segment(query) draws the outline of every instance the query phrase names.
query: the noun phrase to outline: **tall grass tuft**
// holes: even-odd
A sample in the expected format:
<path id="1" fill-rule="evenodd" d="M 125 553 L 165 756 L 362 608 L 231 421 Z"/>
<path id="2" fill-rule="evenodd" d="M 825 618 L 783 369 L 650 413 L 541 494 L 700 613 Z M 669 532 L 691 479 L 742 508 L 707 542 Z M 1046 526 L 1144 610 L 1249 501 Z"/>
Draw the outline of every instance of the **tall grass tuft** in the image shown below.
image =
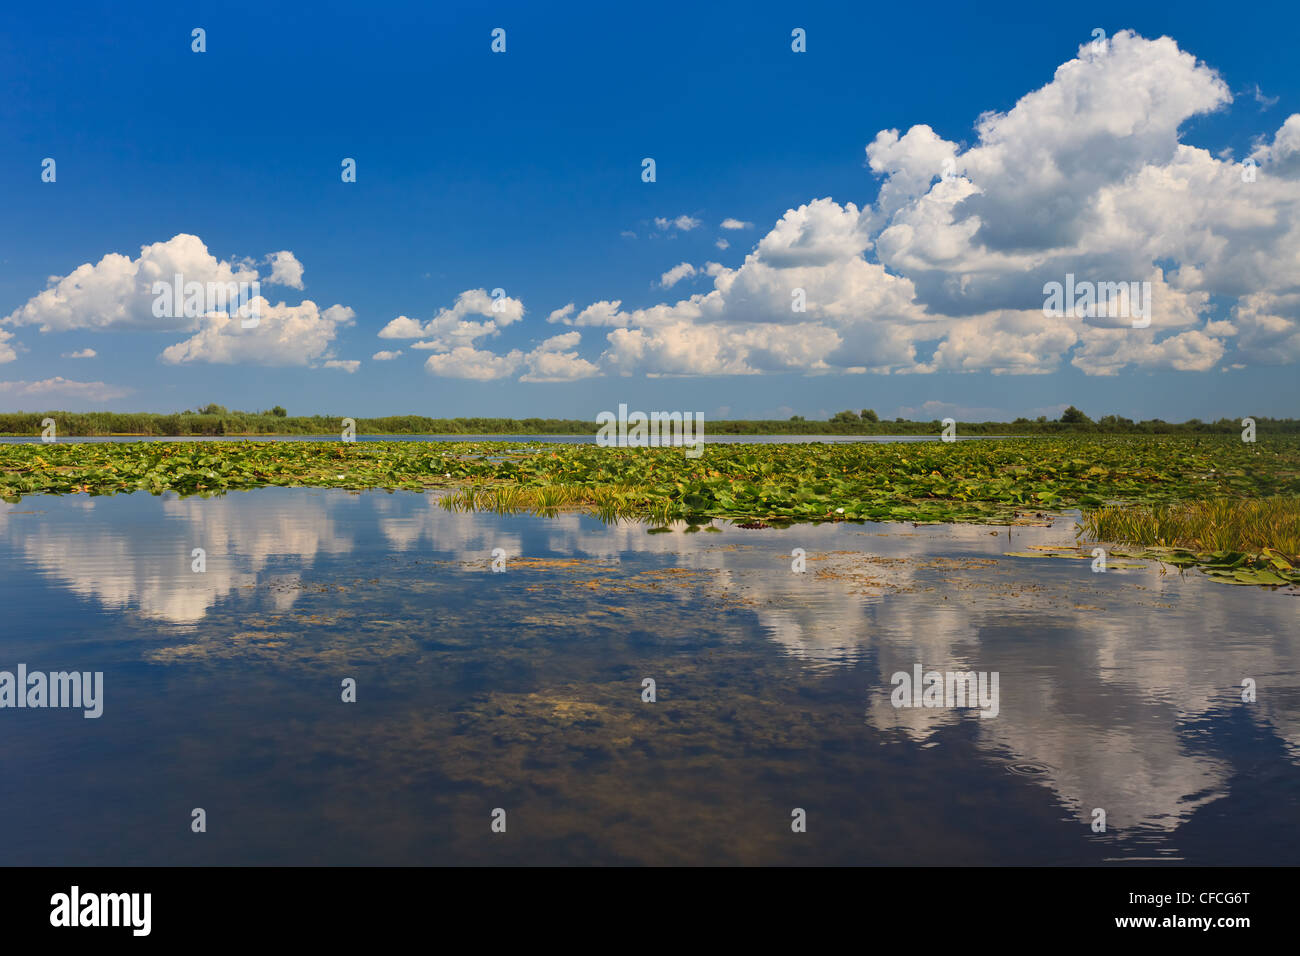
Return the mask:
<path id="1" fill-rule="evenodd" d="M 461 488 L 441 498 L 441 507 L 455 511 L 490 511 L 503 514 L 531 513 L 550 517 L 565 509 L 592 510 L 606 523 L 645 515 L 647 507 L 646 497 L 633 486 L 611 485 L 555 484 L 540 486 L 494 485 Z"/>
<path id="2" fill-rule="evenodd" d="M 1151 506 L 1107 506 L 1085 513 L 1080 526 L 1089 539 L 1149 547 L 1185 548 L 1199 552 L 1230 551 L 1258 554 L 1268 547 L 1292 559 L 1300 558 L 1300 497 L 1278 497 L 1262 499 L 1220 499 Z"/>

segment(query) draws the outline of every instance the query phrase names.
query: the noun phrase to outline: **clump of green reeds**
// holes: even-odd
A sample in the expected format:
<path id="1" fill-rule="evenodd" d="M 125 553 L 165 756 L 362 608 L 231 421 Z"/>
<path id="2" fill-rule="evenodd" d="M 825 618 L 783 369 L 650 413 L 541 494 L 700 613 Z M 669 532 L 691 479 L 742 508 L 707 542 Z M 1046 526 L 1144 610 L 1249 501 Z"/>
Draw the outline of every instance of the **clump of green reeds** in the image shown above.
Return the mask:
<path id="1" fill-rule="evenodd" d="M 1229 551 L 1259 554 L 1268 548 L 1293 559 L 1300 556 L 1300 497 L 1277 497 L 1261 499 L 1218 499 L 1154 506 L 1107 506 L 1085 513 L 1080 526 L 1090 540 L 1111 542 L 1150 547 L 1183 548 L 1199 552 Z"/>
<path id="2" fill-rule="evenodd" d="M 607 523 L 630 518 L 653 517 L 656 510 L 664 510 L 664 505 L 654 507 L 641 489 L 626 485 L 601 485 L 559 484 L 532 486 L 502 484 L 461 488 L 443 497 L 440 503 L 445 509 L 460 511 L 490 511 L 503 514 L 524 513 L 552 516 L 563 510 L 592 510 Z"/>

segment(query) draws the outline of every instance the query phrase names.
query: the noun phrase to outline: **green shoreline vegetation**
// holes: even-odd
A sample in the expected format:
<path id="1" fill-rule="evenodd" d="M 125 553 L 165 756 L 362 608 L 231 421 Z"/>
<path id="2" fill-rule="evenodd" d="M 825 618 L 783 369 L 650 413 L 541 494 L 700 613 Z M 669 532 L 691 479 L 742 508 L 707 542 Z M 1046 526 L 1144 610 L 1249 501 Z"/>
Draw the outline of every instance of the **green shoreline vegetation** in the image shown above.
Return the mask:
<path id="1" fill-rule="evenodd" d="M 1300 435 L 1277 434 L 1249 443 L 1233 435 L 1142 436 L 1068 435 L 1010 438 L 994 442 L 822 443 L 735 444 L 713 439 L 701 458 L 689 458 L 678 448 L 612 448 L 578 444 L 489 441 L 299 442 L 231 441 L 218 442 L 30 443 L 0 445 L 0 496 L 11 503 L 31 494 L 162 492 L 209 495 L 267 486 L 445 490 L 444 507 L 551 514 L 564 509 L 587 509 L 607 520 L 640 517 L 661 527 L 678 519 L 695 528 L 719 519 L 755 526 L 831 521 L 969 522 L 1005 525 L 1077 507 L 1085 513 L 1079 532 L 1098 540 L 1147 548 L 1171 563 L 1229 572 L 1236 583 L 1299 583 Z"/>
<path id="2" fill-rule="evenodd" d="M 338 435 L 342 429 L 343 416 L 289 416 L 281 406 L 262 412 L 239 411 L 214 404 L 172 414 L 62 411 L 0 413 L 0 435 L 8 437 L 39 437 L 45 418 L 53 418 L 58 437 L 180 437 Z M 1240 434 L 1241 419 L 1171 423 L 1156 419 L 1137 421 L 1110 414 L 1094 421 L 1072 405 L 1057 420 L 1019 418 L 1011 422 L 957 422 L 958 435 L 1157 434 Z M 357 435 L 595 435 L 599 426 L 592 420 L 475 417 L 435 418 L 413 415 L 355 418 Z M 843 411 L 822 422 L 795 415 L 786 420 L 706 420 L 706 434 L 711 436 L 742 435 L 938 435 L 941 421 L 880 420 L 873 410 Z M 1300 420 L 1255 417 L 1257 433 L 1300 434 Z"/>

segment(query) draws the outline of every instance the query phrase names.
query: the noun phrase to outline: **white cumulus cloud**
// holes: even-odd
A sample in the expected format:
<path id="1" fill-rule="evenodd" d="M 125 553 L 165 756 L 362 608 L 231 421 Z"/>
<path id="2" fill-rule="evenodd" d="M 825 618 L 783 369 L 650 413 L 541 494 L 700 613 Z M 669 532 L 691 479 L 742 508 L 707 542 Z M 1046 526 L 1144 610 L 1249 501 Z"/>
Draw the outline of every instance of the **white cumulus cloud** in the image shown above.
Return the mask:
<path id="1" fill-rule="evenodd" d="M 97 264 L 84 263 L 65 276 L 50 276 L 46 289 L 0 321 L 11 326 L 37 326 L 41 332 L 87 329 L 99 331 L 125 329 L 165 331 L 192 331 L 199 323 L 195 317 L 154 316 L 154 282 L 173 283 L 175 275 L 181 275 L 184 282 L 218 283 L 259 281 L 258 272 L 243 262 L 217 260 L 197 236 L 181 233 L 169 240 L 144 246 L 136 259 L 117 253 L 106 254 Z"/>
<path id="2" fill-rule="evenodd" d="M 1221 75 L 1167 37 L 1149 39 L 1121 30 L 1100 50 L 1086 42 L 1041 85 L 1006 109 L 976 116 L 969 146 L 946 140 L 927 124 L 878 132 L 865 147 L 868 167 L 880 183 L 874 201 L 864 203 L 818 198 L 784 212 L 737 268 L 681 264 L 661 276 L 662 288 L 704 272 L 713 287 L 682 299 L 627 310 L 617 297 L 552 312 L 554 324 L 606 328 L 604 349 L 593 362 L 604 374 L 711 375 L 788 371 L 819 372 L 1044 374 L 1072 366 L 1092 376 L 1112 376 L 1131 369 L 1203 371 L 1226 365 L 1292 363 L 1300 354 L 1300 113 L 1257 139 L 1251 153 L 1257 174 L 1252 181 L 1242 165 L 1187 141 L 1191 119 L 1224 109 L 1233 99 Z M 1149 313 L 1071 318 L 1045 313 L 1045 286 L 1067 279 L 1088 284 L 1137 284 L 1149 290 Z M 659 229 L 683 228 L 660 218 Z"/>
<path id="3" fill-rule="evenodd" d="M 348 372 L 350 374 L 356 372 L 361 364 L 360 360 L 343 360 L 331 359 L 323 362 L 321 368 L 338 369 Z"/>
<path id="4" fill-rule="evenodd" d="M 528 353 L 517 349 L 503 355 L 462 345 L 449 352 L 432 355 L 426 360 L 426 368 L 432 374 L 443 377 L 485 381 L 507 378 L 521 371 L 520 381 L 537 382 L 573 381 L 599 374 L 599 367 L 581 358 L 576 351 L 581 335 L 577 330 L 550 337 Z"/>
<path id="5" fill-rule="evenodd" d="M 480 339 L 496 336 L 504 328 L 521 319 L 525 311 L 521 301 L 504 295 L 493 296 L 483 289 L 473 289 L 462 292 L 451 307 L 441 309 L 430 321 L 423 323 L 406 316 L 400 316 L 392 320 L 378 333 L 379 337 L 389 339 L 424 339 L 411 347 L 451 353 L 460 348 L 471 347 Z M 484 321 L 470 321 L 471 316 L 481 317 Z"/>
<path id="6" fill-rule="evenodd" d="M 262 280 L 253 261 L 244 257 L 222 260 L 212 255 L 199 237 L 182 233 L 168 240 L 143 246 L 138 257 L 109 253 L 95 263 L 84 263 L 65 276 L 51 276 L 45 289 L 0 321 L 1 326 L 36 326 L 41 333 L 86 330 L 97 332 L 132 330 L 191 335 L 165 348 L 160 357 L 169 364 L 199 362 L 274 365 L 310 365 L 330 358 L 330 349 L 339 329 L 351 323 L 353 310 L 338 304 L 322 310 L 309 299 L 297 305 L 271 304 L 263 297 L 251 293 Z M 184 315 L 181 301 L 159 309 L 160 294 L 154 289 L 175 289 L 178 275 L 185 298 L 191 283 L 242 290 L 262 312 L 257 327 L 243 329 L 241 319 L 220 311 L 195 310 L 197 314 Z M 301 289 L 303 267 L 291 251 L 282 250 L 265 257 L 272 274 L 265 281 Z M 6 361 L 7 342 L 13 333 L 0 328 L 0 362 Z M 66 354 L 68 358 L 94 358 L 94 348 Z"/>
<path id="7" fill-rule="evenodd" d="M 693 230 L 702 225 L 702 220 L 684 214 L 674 218 L 656 217 L 654 221 L 657 228 L 663 231 L 675 230 L 685 232 Z"/>
<path id="8" fill-rule="evenodd" d="M 292 252 L 286 250 L 274 253 L 268 258 L 272 268 L 271 274 L 268 279 L 268 283 L 281 285 L 300 290 L 304 288 L 302 280 L 304 272 L 304 267 L 297 259 Z"/>
<path id="9" fill-rule="evenodd" d="M 261 299 L 256 301 L 260 309 L 260 321 L 256 327 L 244 328 L 239 318 L 216 313 L 202 317 L 199 331 L 191 337 L 164 349 L 161 359 L 170 364 L 204 363 L 225 364 L 242 363 L 273 366 L 303 366 L 330 359 L 330 351 L 340 329 L 352 324 L 355 315 L 351 308 L 335 305 L 322 310 L 310 299 L 292 307 L 283 303 L 272 305 Z"/>
<path id="10" fill-rule="evenodd" d="M 691 264 L 687 262 L 683 262 L 662 274 L 660 283 L 662 287 L 667 288 L 671 287 L 684 279 L 693 278 L 697 273 L 696 268 Z"/>

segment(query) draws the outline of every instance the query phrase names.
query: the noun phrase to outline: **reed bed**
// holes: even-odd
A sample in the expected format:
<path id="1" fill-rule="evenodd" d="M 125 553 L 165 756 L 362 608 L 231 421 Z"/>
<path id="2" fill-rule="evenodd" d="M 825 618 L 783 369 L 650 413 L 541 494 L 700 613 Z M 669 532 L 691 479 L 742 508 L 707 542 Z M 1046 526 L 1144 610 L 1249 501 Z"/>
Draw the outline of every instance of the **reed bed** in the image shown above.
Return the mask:
<path id="1" fill-rule="evenodd" d="M 566 510 L 594 511 L 604 522 L 611 523 L 619 520 L 648 518 L 661 523 L 669 520 L 666 504 L 653 501 L 644 488 L 628 485 L 607 485 L 559 484 L 540 486 L 525 486 L 497 484 L 460 488 L 442 497 L 440 503 L 444 509 L 456 511 L 485 511 L 503 514 L 529 513 L 549 517 Z"/>
<path id="2" fill-rule="evenodd" d="M 1261 499 L 1217 499 L 1164 504 L 1101 507 L 1083 514 L 1081 528 L 1090 540 L 1112 542 L 1145 547 L 1180 548 L 1198 552 L 1240 552 L 1258 554 L 1271 550 L 1294 560 L 1300 559 L 1300 497 L 1273 497 Z"/>

